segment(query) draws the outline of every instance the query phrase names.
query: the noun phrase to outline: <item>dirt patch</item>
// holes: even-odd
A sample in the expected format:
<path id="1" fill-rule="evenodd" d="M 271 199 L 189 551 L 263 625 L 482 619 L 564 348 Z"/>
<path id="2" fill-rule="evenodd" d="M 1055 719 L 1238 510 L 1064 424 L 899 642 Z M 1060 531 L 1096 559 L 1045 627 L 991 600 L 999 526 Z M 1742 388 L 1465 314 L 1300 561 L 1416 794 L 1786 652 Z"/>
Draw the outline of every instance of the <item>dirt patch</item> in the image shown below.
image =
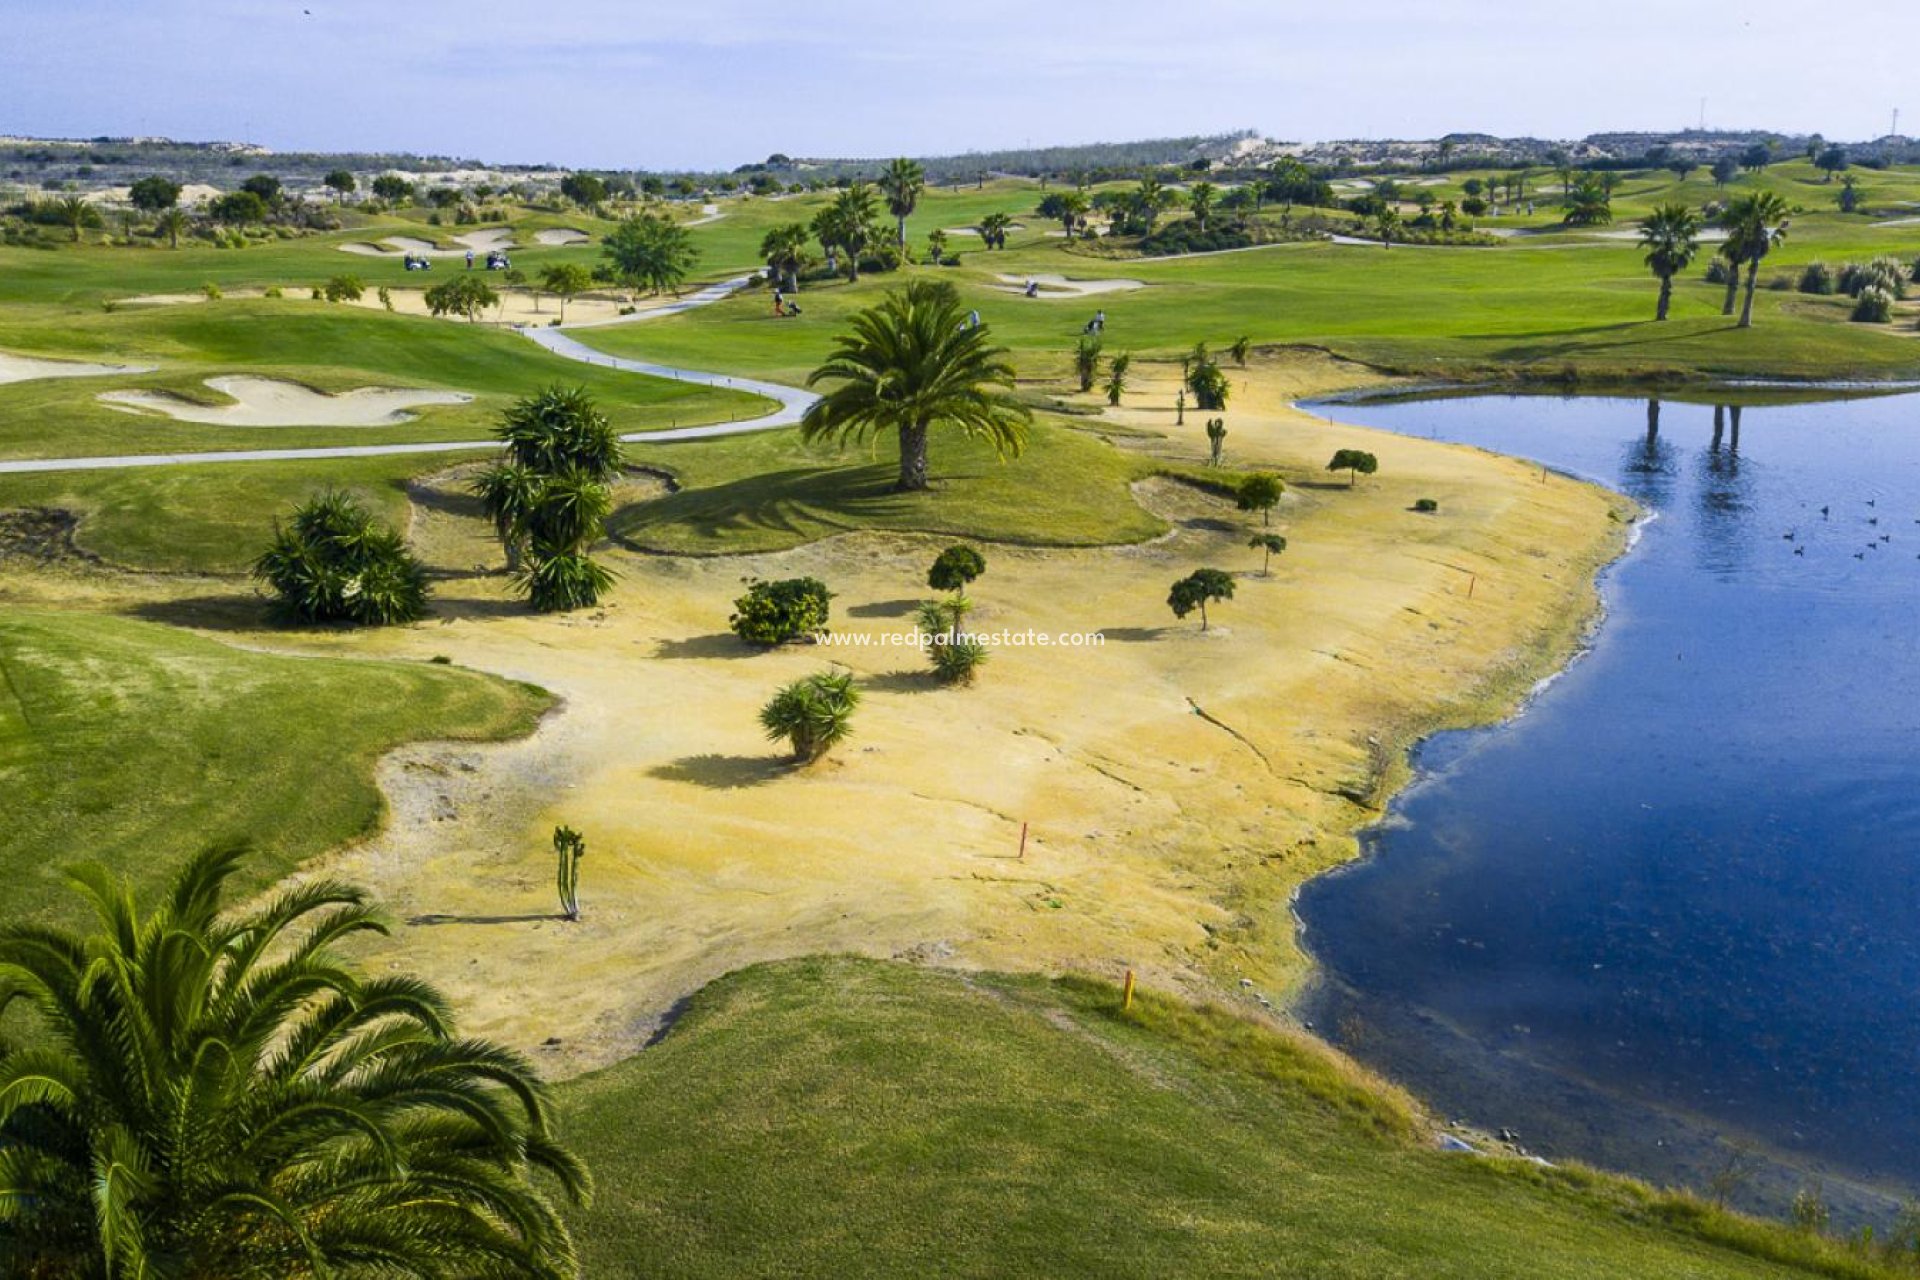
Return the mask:
<path id="1" fill-rule="evenodd" d="M 97 557 L 80 549 L 75 542 L 75 534 L 80 522 L 78 516 L 67 510 L 52 508 L 23 508 L 19 509 L 0 509 L 0 562 L 11 565 L 42 566 L 65 562 L 100 564 Z"/>

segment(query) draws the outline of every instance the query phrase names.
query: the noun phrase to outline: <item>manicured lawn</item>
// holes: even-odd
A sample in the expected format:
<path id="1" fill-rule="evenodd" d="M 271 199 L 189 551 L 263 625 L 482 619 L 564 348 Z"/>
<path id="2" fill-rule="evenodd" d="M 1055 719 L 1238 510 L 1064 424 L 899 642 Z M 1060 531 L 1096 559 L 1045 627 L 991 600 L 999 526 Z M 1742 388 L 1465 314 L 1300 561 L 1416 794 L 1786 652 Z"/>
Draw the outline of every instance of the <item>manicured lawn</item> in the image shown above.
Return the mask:
<path id="1" fill-rule="evenodd" d="M 384 809 L 371 775 L 379 755 L 406 742 L 430 738 L 497 739 L 527 732 L 548 700 L 540 691 L 459 669 L 432 665 L 297 658 L 244 650 L 151 621 L 9 610 L 0 615 L 0 794 L 6 798 L 0 833 L 0 876 L 7 884 L 4 918 L 68 918 L 75 906 L 59 879 L 62 867 L 93 860 L 130 876 L 143 891 L 163 884 L 185 857 L 211 841 L 246 838 L 261 852 L 249 866 L 249 887 L 260 888 L 308 857 L 370 830 Z"/>
<path id="2" fill-rule="evenodd" d="M 983 975 L 966 978 L 884 962 L 814 958 L 739 971 L 699 993 L 664 1040 L 634 1059 L 563 1086 L 565 1132 L 596 1172 L 598 1201 L 574 1219 L 590 1276 L 685 1277 L 1253 1277 L 1466 1280 L 1620 1277 L 1661 1280 L 1876 1274 L 1841 1251 L 1591 1175 L 1441 1153 L 1413 1136 L 1406 1116 L 1298 1043 L 1231 1018 L 1145 997 L 1124 1017 L 1111 985 Z M 1798 1268 L 1715 1243 L 1739 1237 L 1771 1257 L 1831 1261 L 1832 1269 Z"/>

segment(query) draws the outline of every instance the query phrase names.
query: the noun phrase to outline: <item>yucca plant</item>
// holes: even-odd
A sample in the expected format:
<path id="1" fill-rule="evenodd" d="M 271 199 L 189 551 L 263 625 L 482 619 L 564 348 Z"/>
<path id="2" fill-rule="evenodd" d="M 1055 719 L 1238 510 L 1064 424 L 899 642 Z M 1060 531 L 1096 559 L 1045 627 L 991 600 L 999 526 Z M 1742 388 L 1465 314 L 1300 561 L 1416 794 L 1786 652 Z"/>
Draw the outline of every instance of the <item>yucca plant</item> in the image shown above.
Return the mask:
<path id="1" fill-rule="evenodd" d="M 851 718 L 861 699 L 850 672 L 820 672 L 785 685 L 761 710 L 760 722 L 770 740 L 788 742 L 798 763 L 812 763 L 851 733 Z"/>
<path id="2" fill-rule="evenodd" d="M 514 577 L 515 586 L 524 593 L 535 609 L 541 612 L 567 612 L 596 605 L 613 585 L 615 575 L 582 551 L 556 550 L 536 543 L 531 547 L 527 561 Z"/>
<path id="3" fill-rule="evenodd" d="M 1092 390 L 1098 377 L 1101 361 L 1103 344 L 1097 336 L 1084 336 L 1079 339 L 1074 352 L 1074 367 L 1080 391 L 1084 393 Z"/>
<path id="4" fill-rule="evenodd" d="M 427 591 L 425 571 L 398 532 L 378 524 L 353 496 L 330 490 L 299 506 L 287 524 L 276 524 L 273 541 L 255 562 L 252 575 L 268 584 L 286 609 L 302 621 L 386 625 L 416 620 L 424 614 Z"/>
<path id="5" fill-rule="evenodd" d="M 229 845 L 191 859 L 159 902 L 143 914 L 127 885 L 97 866 L 68 873 L 98 921 L 89 935 L 23 923 L 0 928 L 0 1255 L 7 1275 L 94 1278 L 228 1277 L 235 1280 L 369 1276 L 575 1277 L 579 1267 L 567 1226 L 537 1175 L 578 1204 L 589 1198 L 588 1173 L 552 1132 L 546 1092 L 525 1062 L 501 1046 L 457 1036 L 444 998 L 412 976 L 356 976 L 333 948 L 344 939 L 385 930 L 360 889 L 318 880 L 279 890 L 257 907 L 229 911 L 225 891 L 245 855 Z"/>
<path id="6" fill-rule="evenodd" d="M 623 446 L 615 429 L 584 388 L 555 385 L 515 402 L 503 413 L 495 431 L 511 460 L 542 476 L 574 472 L 602 482 L 615 478 L 622 467 Z"/>

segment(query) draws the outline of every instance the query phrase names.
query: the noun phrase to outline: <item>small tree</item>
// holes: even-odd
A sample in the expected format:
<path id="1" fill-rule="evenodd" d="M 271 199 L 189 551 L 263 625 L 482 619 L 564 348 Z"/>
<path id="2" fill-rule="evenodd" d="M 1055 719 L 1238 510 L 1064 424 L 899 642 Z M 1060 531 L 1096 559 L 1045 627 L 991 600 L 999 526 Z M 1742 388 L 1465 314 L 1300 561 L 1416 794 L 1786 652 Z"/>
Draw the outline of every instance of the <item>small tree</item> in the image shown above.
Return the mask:
<path id="1" fill-rule="evenodd" d="M 1270 512 L 1280 502 L 1285 486 L 1279 478 L 1270 474 L 1258 473 L 1248 477 L 1240 484 L 1236 493 L 1236 504 L 1241 511 L 1260 511 L 1263 525 L 1270 524 Z"/>
<path id="2" fill-rule="evenodd" d="M 955 544 L 942 551 L 932 564 L 927 579 L 929 586 L 936 590 L 953 592 L 956 599 L 964 598 L 965 588 L 985 572 L 986 564 L 984 558 L 978 550 L 967 544 Z"/>
<path id="3" fill-rule="evenodd" d="M 690 233 L 678 223 L 649 213 L 626 218 L 602 240 L 602 252 L 615 278 L 629 287 L 657 293 L 678 288 L 698 260 L 699 252 Z"/>
<path id="4" fill-rule="evenodd" d="M 1210 445 L 1209 464 L 1216 467 L 1222 465 L 1223 447 L 1228 431 L 1223 418 L 1213 418 L 1206 423 L 1206 431 Z"/>
<path id="5" fill-rule="evenodd" d="M 357 181 L 351 172 L 343 168 L 333 170 L 326 175 L 323 181 L 325 186 L 335 192 L 337 203 L 344 202 L 345 198 L 357 190 Z"/>
<path id="6" fill-rule="evenodd" d="M 177 249 L 180 234 L 190 229 L 191 220 L 185 212 L 177 208 L 170 208 L 161 212 L 155 222 L 155 233 L 167 235 L 170 248 Z"/>
<path id="7" fill-rule="evenodd" d="M 827 630 L 832 594 L 821 580 L 809 577 L 774 581 L 753 581 L 746 593 L 734 601 L 734 613 L 729 620 L 730 630 L 749 643 L 769 647 L 816 636 Z"/>
<path id="8" fill-rule="evenodd" d="M 554 828 L 553 843 L 557 864 L 557 886 L 559 902 L 564 918 L 570 922 L 578 921 L 580 914 L 577 895 L 579 867 L 586 851 L 586 844 L 581 834 L 570 827 L 562 825 Z"/>
<path id="9" fill-rule="evenodd" d="M 1109 406 L 1118 407 L 1127 388 L 1131 359 L 1131 352 L 1121 352 L 1110 361 L 1105 390 Z"/>
<path id="10" fill-rule="evenodd" d="M 1841 212 L 1847 214 L 1855 213 L 1860 208 L 1861 202 L 1856 179 L 1850 174 L 1842 178 L 1842 186 L 1836 197 L 1836 202 Z"/>
<path id="11" fill-rule="evenodd" d="M 1084 393 L 1091 391 L 1098 377 L 1101 360 L 1103 344 L 1098 336 L 1083 336 L 1077 343 L 1074 354 L 1074 365 L 1080 391 Z"/>
<path id="12" fill-rule="evenodd" d="M 1228 349 L 1231 356 L 1237 365 L 1242 368 L 1246 367 L 1252 346 L 1251 338 L 1246 335 L 1242 335 L 1233 342 Z"/>
<path id="13" fill-rule="evenodd" d="M 130 185 L 129 199 L 135 208 L 150 214 L 156 214 L 176 206 L 182 191 L 182 185 L 164 177 L 150 176 L 139 179 Z"/>
<path id="14" fill-rule="evenodd" d="M 852 672 L 819 672 L 782 687 L 760 712 L 760 722 L 770 740 L 788 742 L 798 763 L 812 763 L 851 734 L 851 717 L 860 702 L 860 692 L 854 687 Z"/>
<path id="15" fill-rule="evenodd" d="M 571 298 L 591 288 L 593 283 L 592 273 L 585 267 L 576 263 L 564 263 L 545 267 L 540 276 L 542 288 L 560 299 L 560 320 L 564 323 L 567 303 Z"/>
<path id="16" fill-rule="evenodd" d="M 1814 165 L 1825 173 L 1825 181 L 1831 183 L 1837 175 L 1850 167 L 1849 155 L 1844 147 L 1836 144 L 1826 146 L 1814 160 Z"/>
<path id="17" fill-rule="evenodd" d="M 371 184 L 371 189 L 376 197 L 393 205 L 400 205 L 412 200 L 414 193 L 414 186 L 411 180 L 402 175 L 394 173 L 376 175 Z"/>
<path id="18" fill-rule="evenodd" d="M 929 258 L 934 266 L 942 265 L 949 240 L 947 232 L 941 228 L 934 228 L 927 234 Z"/>
<path id="19" fill-rule="evenodd" d="M 332 276 L 323 288 L 323 294 L 328 302 L 333 303 L 360 301 L 364 294 L 364 286 L 358 277 L 348 274 Z"/>
<path id="20" fill-rule="evenodd" d="M 584 173 L 569 173 L 562 178 L 560 186 L 561 195 L 584 209 L 598 205 L 606 200 L 608 194 L 607 183 L 596 175 Z"/>
<path id="21" fill-rule="evenodd" d="M 1234 596 L 1235 582 L 1231 575 L 1218 569 L 1201 568 L 1173 584 L 1167 603 L 1177 619 L 1183 619 L 1197 609 L 1202 619 L 1202 632 L 1209 628 L 1207 608 L 1209 602 L 1230 599 Z"/>
<path id="22" fill-rule="evenodd" d="M 1261 573 L 1263 577 L 1270 576 L 1270 563 L 1272 555 L 1287 550 L 1287 540 L 1284 536 L 1268 533 L 1254 535 L 1249 541 L 1248 547 L 1263 550 L 1263 563 Z"/>
<path id="23" fill-rule="evenodd" d="M 350 495 L 331 490 L 300 505 L 285 526 L 276 522 L 273 541 L 255 562 L 252 576 L 267 583 L 288 611 L 302 621 L 384 625 L 413 621 L 424 614 L 427 593 L 426 574 L 397 531 L 376 524 L 366 509 Z"/>
<path id="24" fill-rule="evenodd" d="M 499 294 L 477 274 L 463 273 L 426 290 L 424 300 L 430 312 L 436 316 L 455 314 L 463 315 L 473 324 L 487 308 L 499 305 Z"/>
<path id="25" fill-rule="evenodd" d="M 1366 451 L 1351 449 L 1339 449 L 1335 453 L 1326 468 L 1331 471 L 1346 470 L 1350 473 L 1349 487 L 1354 487 L 1359 474 L 1373 475 L 1378 470 L 1378 461 L 1375 455 Z"/>

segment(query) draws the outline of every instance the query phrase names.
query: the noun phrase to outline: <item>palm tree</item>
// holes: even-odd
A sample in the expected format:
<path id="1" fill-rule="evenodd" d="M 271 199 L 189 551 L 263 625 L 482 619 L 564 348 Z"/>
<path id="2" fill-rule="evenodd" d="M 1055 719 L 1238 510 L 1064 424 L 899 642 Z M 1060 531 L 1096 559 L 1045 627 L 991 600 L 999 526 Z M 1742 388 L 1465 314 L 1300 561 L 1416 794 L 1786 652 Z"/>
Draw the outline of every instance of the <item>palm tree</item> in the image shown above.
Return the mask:
<path id="1" fill-rule="evenodd" d="M 191 226 L 190 219 L 185 212 L 177 208 L 169 208 L 161 213 L 155 220 L 155 231 L 168 237 L 170 248 L 177 249 L 179 236 Z"/>
<path id="2" fill-rule="evenodd" d="M 191 859 L 153 910 L 142 915 L 128 886 L 95 865 L 68 873 L 100 923 L 91 935 L 23 923 L 0 928 L 0 980 L 11 1006 L 36 1015 L 27 1039 L 0 1040 L 0 1249 L 19 1276 L 313 1278 L 330 1275 L 574 1277 L 579 1266 L 565 1220 L 532 1175 L 550 1174 L 571 1201 L 590 1197 L 588 1173 L 552 1133 L 546 1091 L 522 1058 L 494 1044 L 456 1037 L 445 999 L 410 975 L 356 976 L 332 948 L 346 938 L 386 931 L 360 890 L 327 880 L 282 889 L 254 909 L 223 912 L 225 890 L 245 854 L 227 845 Z"/>
<path id="3" fill-rule="evenodd" d="M 1383 205 L 1372 215 L 1376 230 L 1384 249 L 1390 249 L 1393 235 L 1400 229 L 1401 221 L 1399 213 L 1392 205 Z"/>
<path id="4" fill-rule="evenodd" d="M 62 224 L 70 228 L 73 242 L 79 243 L 83 227 L 98 224 L 98 214 L 93 205 L 79 194 L 70 194 L 56 199 L 53 203 L 54 209 Z"/>
<path id="5" fill-rule="evenodd" d="M 890 162 L 879 179 L 877 184 L 887 204 L 889 212 L 897 219 L 897 244 L 904 250 L 907 244 L 905 221 L 914 211 L 926 184 L 925 174 L 921 165 L 913 160 L 902 157 Z"/>
<path id="6" fill-rule="evenodd" d="M 843 210 L 836 204 L 829 204 L 818 211 L 808 225 L 809 232 L 819 241 L 830 273 L 838 273 L 838 257 L 842 244 L 842 234 Z"/>
<path id="7" fill-rule="evenodd" d="M 1202 181 L 1193 184 L 1188 193 L 1187 202 L 1195 223 L 1204 231 L 1207 227 L 1217 195 L 1217 189 L 1209 182 Z"/>
<path id="8" fill-rule="evenodd" d="M 837 338 L 833 354 L 809 376 L 808 384 L 837 383 L 807 410 L 801 424 L 802 439 L 863 439 L 875 432 L 896 431 L 899 443 L 899 491 L 929 489 L 928 435 L 935 424 L 954 426 L 964 435 L 987 439 L 1002 457 L 1019 455 L 1032 413 L 1011 395 L 1015 375 L 1004 348 L 989 345 L 989 327 L 968 325 L 960 298 L 951 283 L 921 280 L 889 293 L 879 305 L 854 314 L 851 332 Z"/>
<path id="9" fill-rule="evenodd" d="M 798 763 L 812 763 L 851 733 L 851 717 L 860 700 L 860 691 L 854 686 L 852 672 L 822 672 L 784 685 L 760 712 L 761 725 L 771 741 L 787 740 Z"/>
<path id="10" fill-rule="evenodd" d="M 1788 205 L 1783 197 L 1772 191 L 1755 191 L 1739 197 L 1728 206 L 1724 219 L 1729 232 L 1729 243 L 1738 242 L 1747 269 L 1744 300 L 1738 327 L 1751 328 L 1753 303 L 1759 267 L 1767 253 L 1786 239 Z"/>
<path id="11" fill-rule="evenodd" d="M 1004 248 L 1007 233 L 1011 229 L 1012 221 L 1011 215 L 997 211 L 983 216 L 975 228 L 985 247 L 991 250 Z"/>
<path id="12" fill-rule="evenodd" d="M 857 281 L 860 255 L 877 239 L 878 230 L 874 224 L 877 212 L 873 188 L 857 181 L 839 193 L 830 209 L 832 215 L 830 224 L 838 247 L 847 254 L 848 281 Z"/>
<path id="13" fill-rule="evenodd" d="M 800 223 L 789 223 L 770 229 L 763 238 L 759 252 L 778 283 L 788 292 L 798 292 L 798 276 L 807 261 L 805 251 L 810 233 L 808 227 Z"/>
<path id="14" fill-rule="evenodd" d="M 1644 262 L 1660 281 L 1656 321 L 1668 320 L 1674 277 L 1689 266 L 1698 251 L 1699 218 L 1690 207 L 1679 203 L 1658 206 L 1640 227 L 1639 237 L 1646 252 Z"/>
<path id="15" fill-rule="evenodd" d="M 928 246 L 930 258 L 933 264 L 937 266 L 943 263 L 948 242 L 948 235 L 944 229 L 936 227 L 928 233 Z"/>

